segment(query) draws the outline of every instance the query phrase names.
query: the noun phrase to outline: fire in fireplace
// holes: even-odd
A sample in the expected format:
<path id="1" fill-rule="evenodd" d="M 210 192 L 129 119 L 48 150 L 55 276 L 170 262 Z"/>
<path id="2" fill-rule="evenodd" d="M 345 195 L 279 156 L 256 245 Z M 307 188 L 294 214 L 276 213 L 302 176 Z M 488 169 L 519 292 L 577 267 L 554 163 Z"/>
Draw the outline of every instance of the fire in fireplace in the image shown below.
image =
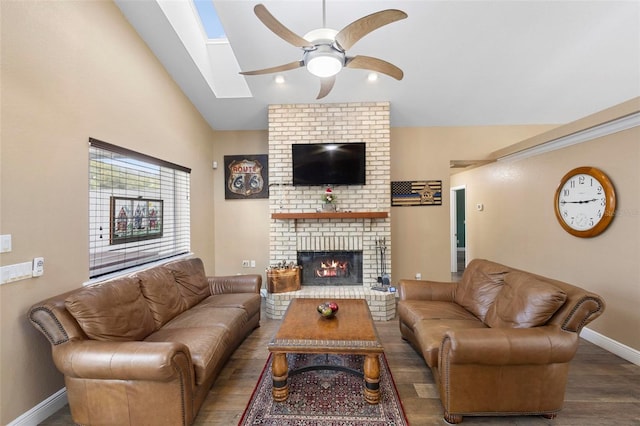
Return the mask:
<path id="1" fill-rule="evenodd" d="M 326 262 L 322 261 L 317 269 L 316 267 L 314 271 L 317 276 L 322 278 L 331 277 L 346 277 L 349 273 L 349 262 L 345 262 L 332 259 Z"/>
<path id="2" fill-rule="evenodd" d="M 300 251 L 297 255 L 298 264 L 302 267 L 302 277 L 301 284 L 306 285 L 362 285 L 363 281 L 362 276 L 363 276 L 362 251 Z"/>

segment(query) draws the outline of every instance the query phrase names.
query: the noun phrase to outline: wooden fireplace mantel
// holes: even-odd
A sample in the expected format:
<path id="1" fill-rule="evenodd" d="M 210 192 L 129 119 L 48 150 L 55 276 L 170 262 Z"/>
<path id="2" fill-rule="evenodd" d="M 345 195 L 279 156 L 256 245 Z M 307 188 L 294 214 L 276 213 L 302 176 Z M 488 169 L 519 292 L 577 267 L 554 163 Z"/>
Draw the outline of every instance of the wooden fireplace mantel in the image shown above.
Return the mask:
<path id="1" fill-rule="evenodd" d="M 388 218 L 388 212 L 339 212 L 310 212 L 302 213 L 304 212 L 292 213 L 271 213 L 271 219 L 294 219 L 292 220 L 301 219 L 365 219 Z"/>

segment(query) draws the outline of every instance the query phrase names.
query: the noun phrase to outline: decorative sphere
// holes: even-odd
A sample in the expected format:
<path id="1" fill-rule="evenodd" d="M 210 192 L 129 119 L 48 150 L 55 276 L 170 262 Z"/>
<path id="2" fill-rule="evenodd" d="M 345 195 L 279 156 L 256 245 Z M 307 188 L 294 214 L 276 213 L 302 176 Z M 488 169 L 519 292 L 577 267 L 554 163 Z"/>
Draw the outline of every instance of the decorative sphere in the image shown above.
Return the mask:
<path id="1" fill-rule="evenodd" d="M 330 302 L 326 302 L 321 304 L 317 307 L 317 311 L 324 317 L 326 318 L 330 318 L 334 316 L 338 310 L 339 308 L 337 303 L 332 301 Z"/>

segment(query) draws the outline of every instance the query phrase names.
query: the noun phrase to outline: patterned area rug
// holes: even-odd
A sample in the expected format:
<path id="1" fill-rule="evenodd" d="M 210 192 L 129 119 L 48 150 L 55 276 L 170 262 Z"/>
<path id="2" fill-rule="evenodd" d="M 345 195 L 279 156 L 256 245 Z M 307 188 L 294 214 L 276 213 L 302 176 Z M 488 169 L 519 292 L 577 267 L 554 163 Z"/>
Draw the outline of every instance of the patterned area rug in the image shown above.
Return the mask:
<path id="1" fill-rule="evenodd" d="M 291 426 L 296 425 L 312 426 L 317 425 L 329 426 L 333 425 L 368 426 L 397 426 L 408 425 L 398 394 L 385 357 L 380 355 L 380 386 L 381 394 L 380 403 L 375 405 L 368 404 L 363 397 L 364 378 L 341 371 L 327 370 L 316 370 L 290 375 L 289 380 L 289 398 L 283 403 L 274 402 L 272 398 L 271 355 L 270 355 L 250 400 L 238 426 L 263 425 Z M 353 355 L 338 355 L 288 354 L 289 370 L 299 369 L 309 365 L 327 364 L 349 368 L 362 372 L 363 356 Z"/>

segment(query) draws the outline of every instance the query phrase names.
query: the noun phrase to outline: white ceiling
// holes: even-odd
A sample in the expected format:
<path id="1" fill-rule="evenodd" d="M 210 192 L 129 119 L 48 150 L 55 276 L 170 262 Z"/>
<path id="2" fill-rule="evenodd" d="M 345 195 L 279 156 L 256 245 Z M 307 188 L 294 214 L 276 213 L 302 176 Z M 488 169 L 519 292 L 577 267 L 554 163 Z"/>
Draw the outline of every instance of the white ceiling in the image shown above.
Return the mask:
<path id="1" fill-rule="evenodd" d="M 367 35 L 347 52 L 350 57 L 359 54 L 383 58 L 404 70 L 404 80 L 398 81 L 383 75 L 374 83 L 370 83 L 364 70 L 344 69 L 338 76 L 333 90 L 321 103 L 391 101 L 391 126 L 399 127 L 535 124 L 560 124 L 572 121 L 640 95 L 640 1 L 510 1 L 326 0 L 326 26 L 338 30 L 362 16 L 388 8 L 402 9 L 409 18 L 385 26 Z M 216 130 L 267 129 L 267 108 L 268 104 L 315 103 L 319 88 L 319 80 L 302 68 L 284 73 L 286 83 L 278 86 L 271 75 L 241 77 L 237 71 L 266 68 L 302 59 L 302 50 L 290 45 L 268 30 L 253 13 L 256 1 L 236 0 L 213 1 L 238 64 L 234 64 L 228 45 L 207 44 L 190 0 L 115 0 L 124 14 L 207 121 Z M 263 5 L 283 24 L 300 36 L 322 25 L 322 0 L 264 1 Z M 211 58 L 217 50 L 225 60 Z"/>

